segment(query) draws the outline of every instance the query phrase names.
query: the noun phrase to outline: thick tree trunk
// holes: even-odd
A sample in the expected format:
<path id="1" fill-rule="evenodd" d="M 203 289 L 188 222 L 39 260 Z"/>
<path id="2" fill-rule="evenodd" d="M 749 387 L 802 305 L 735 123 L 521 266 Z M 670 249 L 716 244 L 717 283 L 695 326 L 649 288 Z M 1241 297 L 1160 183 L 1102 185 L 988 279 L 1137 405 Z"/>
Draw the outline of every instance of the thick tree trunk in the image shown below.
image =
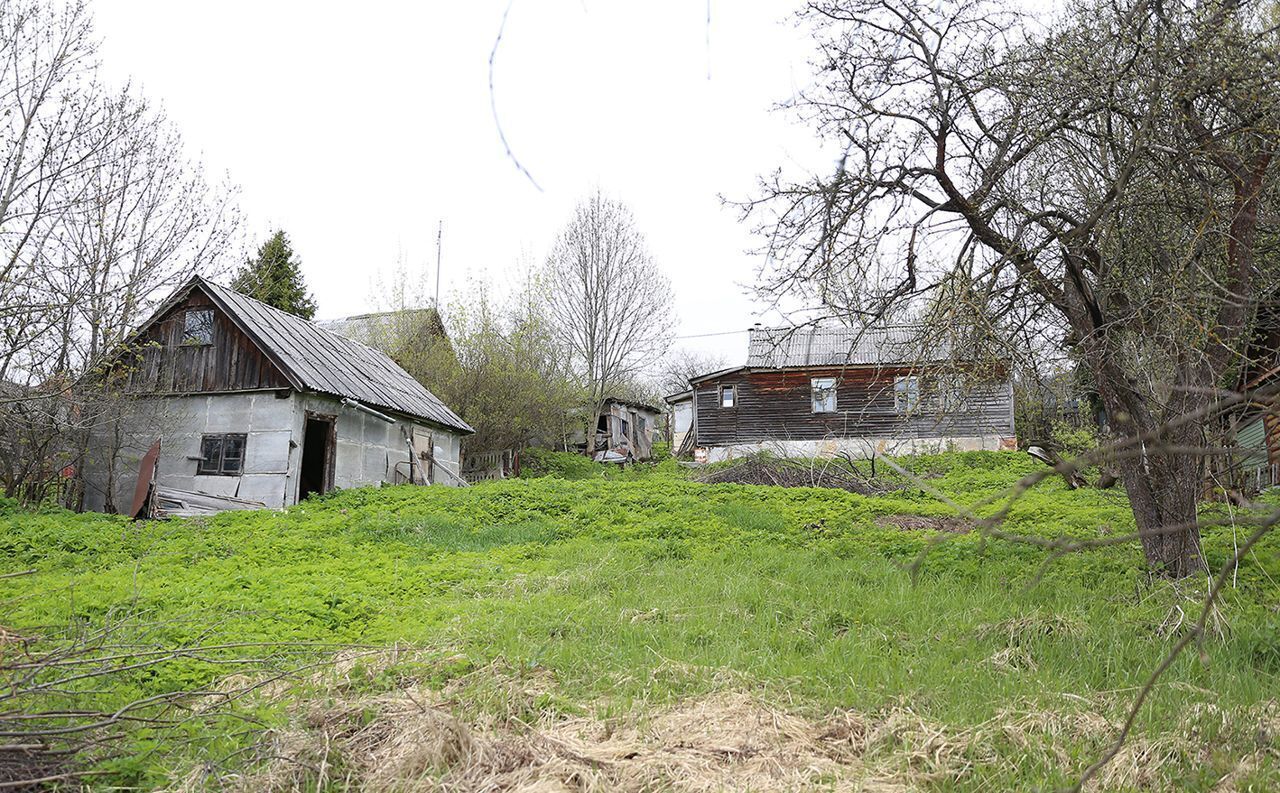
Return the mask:
<path id="1" fill-rule="evenodd" d="M 1192 453 L 1153 452 L 1125 458 L 1120 464 L 1121 478 L 1128 494 L 1137 529 L 1141 536 L 1141 543 L 1148 565 L 1156 574 L 1172 578 L 1186 577 L 1204 570 L 1197 519 L 1197 496 L 1200 491 L 1201 463 Z"/>
<path id="2" fill-rule="evenodd" d="M 1111 424 L 1120 437 L 1116 453 L 1116 467 L 1128 495 L 1135 524 L 1149 569 L 1156 575 L 1171 578 L 1182 578 L 1205 570 L 1201 549 L 1197 509 L 1210 450 L 1202 430 L 1203 418 L 1192 419 L 1207 408 L 1205 395 L 1211 390 L 1198 384 L 1211 381 L 1210 373 L 1202 367 L 1184 366 L 1170 395 L 1164 400 L 1159 414 L 1150 394 L 1134 384 L 1121 367 L 1115 365 L 1107 347 L 1091 350 L 1094 377 Z"/>

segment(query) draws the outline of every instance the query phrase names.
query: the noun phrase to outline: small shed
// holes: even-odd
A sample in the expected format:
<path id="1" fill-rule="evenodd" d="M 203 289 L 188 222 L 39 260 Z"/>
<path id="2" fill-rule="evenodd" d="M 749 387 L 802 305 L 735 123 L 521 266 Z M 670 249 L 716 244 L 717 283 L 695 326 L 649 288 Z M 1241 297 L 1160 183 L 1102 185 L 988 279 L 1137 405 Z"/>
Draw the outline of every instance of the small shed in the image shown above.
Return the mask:
<path id="1" fill-rule="evenodd" d="M 656 427 L 661 412 L 660 408 L 641 402 L 611 397 L 604 400 L 596 417 L 594 438 L 590 448 L 584 449 L 599 461 L 647 460 L 651 457 Z"/>
<path id="2" fill-rule="evenodd" d="M 113 361 L 112 370 L 128 398 L 128 408 L 95 434 L 95 454 L 84 466 L 87 508 L 119 512 L 130 506 L 144 456 L 151 461 L 155 488 L 254 502 L 277 508 L 332 489 L 399 482 L 461 484 L 460 444 L 472 428 L 384 353 L 197 276 L 176 291 L 138 330 Z"/>

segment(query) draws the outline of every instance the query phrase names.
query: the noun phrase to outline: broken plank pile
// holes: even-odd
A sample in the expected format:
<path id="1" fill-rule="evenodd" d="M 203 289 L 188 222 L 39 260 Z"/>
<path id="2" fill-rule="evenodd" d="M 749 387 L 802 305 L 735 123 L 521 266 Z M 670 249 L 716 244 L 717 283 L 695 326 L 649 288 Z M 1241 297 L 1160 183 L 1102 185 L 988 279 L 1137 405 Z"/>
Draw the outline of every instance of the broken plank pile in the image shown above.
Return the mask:
<path id="1" fill-rule="evenodd" d="M 866 475 L 854 468 L 843 465 L 833 460 L 799 460 L 758 456 L 750 456 L 725 467 L 715 469 L 697 477 L 696 481 L 711 484 L 731 483 L 736 484 L 768 485 L 786 487 L 820 487 L 840 489 L 865 495 L 885 493 L 898 487 Z"/>

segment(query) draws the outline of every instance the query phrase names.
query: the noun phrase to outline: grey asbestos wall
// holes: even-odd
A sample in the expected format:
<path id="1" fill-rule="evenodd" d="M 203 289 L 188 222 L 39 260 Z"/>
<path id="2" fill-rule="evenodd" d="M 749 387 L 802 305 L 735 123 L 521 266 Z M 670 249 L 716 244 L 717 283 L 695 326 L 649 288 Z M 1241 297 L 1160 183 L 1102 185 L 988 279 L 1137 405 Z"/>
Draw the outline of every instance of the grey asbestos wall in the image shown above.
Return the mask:
<path id="1" fill-rule="evenodd" d="M 412 434 L 414 422 L 399 416 L 394 425 L 343 405 L 339 399 L 320 395 L 291 393 L 284 399 L 269 391 L 262 392 L 139 399 L 117 428 L 104 429 L 94 444 L 100 455 L 85 462 L 86 508 L 101 511 L 128 511 L 142 458 L 155 439 L 162 440 L 157 482 L 166 487 L 260 501 L 270 507 L 281 507 L 297 501 L 299 465 L 307 411 L 336 416 L 336 447 L 334 461 L 334 487 L 349 488 L 396 481 L 395 466 L 410 459 L 404 433 Z M 244 472 L 238 476 L 197 475 L 202 434 L 247 433 Z M 459 473 L 460 437 L 447 430 L 430 426 L 437 465 Z M 121 446 L 113 467 L 108 459 L 114 431 Z M 454 477 L 441 473 L 434 479 L 443 484 L 456 484 Z"/>

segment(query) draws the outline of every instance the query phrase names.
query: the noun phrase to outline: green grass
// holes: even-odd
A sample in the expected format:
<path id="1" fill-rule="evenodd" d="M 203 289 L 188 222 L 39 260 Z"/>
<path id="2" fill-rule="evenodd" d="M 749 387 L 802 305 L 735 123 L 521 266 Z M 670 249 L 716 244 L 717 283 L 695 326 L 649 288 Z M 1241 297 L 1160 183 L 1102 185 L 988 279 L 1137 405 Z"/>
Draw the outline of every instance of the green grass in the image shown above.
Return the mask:
<path id="1" fill-rule="evenodd" d="M 563 707 L 626 710 L 718 690 L 731 680 L 800 712 L 818 714 L 838 708 L 872 713 L 904 706 L 949 729 L 964 731 L 1008 713 L 1092 707 L 1116 719 L 1173 641 L 1166 629 L 1179 607 L 1193 620 L 1205 583 L 1150 581 L 1137 547 L 1127 545 L 1066 557 L 1040 572 L 1043 550 L 969 535 L 935 535 L 876 526 L 879 514 L 949 515 L 954 510 L 918 488 L 873 498 L 832 490 L 703 485 L 682 479 L 678 465 L 660 465 L 584 478 L 556 475 L 455 489 L 402 487 L 341 492 L 282 512 L 227 513 L 202 521 L 130 522 L 114 517 L 0 508 L 0 573 L 34 568 L 36 575 L 0 580 L 4 627 L 55 641 L 87 626 L 119 622 L 147 646 L 207 645 L 234 642 L 411 643 L 466 657 L 455 672 L 500 659 L 514 668 L 550 671 Z M 1245 712 L 1280 691 L 1280 542 L 1272 535 L 1247 559 L 1222 604 L 1223 632 L 1172 666 L 1139 720 L 1138 734 L 1152 738 L 1180 728 L 1198 704 Z M 1120 491 L 1069 491 L 1049 480 L 1015 503 L 1007 528 L 1039 536 L 1091 537 L 1133 530 L 1128 508 Z M 1036 465 L 1020 455 L 972 452 L 906 461 L 946 496 L 987 515 L 1001 492 Z M 938 790 L 1024 789 L 1066 780 L 1103 747 L 1102 740 L 1054 737 L 1079 764 L 1063 768 L 1034 747 L 996 746 L 1004 761 L 927 783 Z M 157 785 L 195 758 L 229 754 L 249 740 L 194 727 L 182 745 L 150 745 L 114 765 L 113 783 Z M 205 687 L 229 673 L 216 653 L 124 674 L 86 694 L 105 707 L 161 692 Z M 1165 780 L 1188 789 L 1209 789 L 1239 753 L 1258 751 L 1259 727 L 1242 723 L 1199 736 L 1206 753 L 1164 761 Z M 1224 524 L 1205 531 L 1209 564 L 1221 565 L 1240 536 L 1219 507 Z M 253 715 L 268 724 L 283 724 L 289 708 L 275 705 Z M 1255 771 L 1264 784 L 1280 784 L 1272 744 L 1271 764 Z M 927 550 L 915 577 L 905 570 Z"/>

